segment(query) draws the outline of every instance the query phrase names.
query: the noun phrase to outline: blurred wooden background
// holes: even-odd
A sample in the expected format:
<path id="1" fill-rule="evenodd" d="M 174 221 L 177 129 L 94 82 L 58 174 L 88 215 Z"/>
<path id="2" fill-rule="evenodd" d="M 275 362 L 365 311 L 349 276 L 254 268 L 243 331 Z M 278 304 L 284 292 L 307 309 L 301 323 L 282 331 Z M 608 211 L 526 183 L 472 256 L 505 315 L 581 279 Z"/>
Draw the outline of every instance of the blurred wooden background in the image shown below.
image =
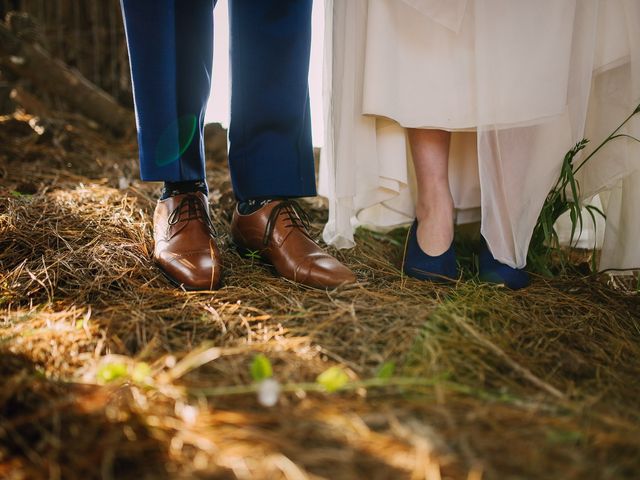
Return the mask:
<path id="1" fill-rule="evenodd" d="M 67 65 L 80 71 L 83 75 L 115 98 L 120 104 L 131 107 L 132 101 L 128 59 L 119 0 L 0 0 L 0 18 L 4 18 L 9 11 L 18 11 L 27 13 L 35 19 L 38 25 L 38 41 L 52 56 L 64 61 Z"/>

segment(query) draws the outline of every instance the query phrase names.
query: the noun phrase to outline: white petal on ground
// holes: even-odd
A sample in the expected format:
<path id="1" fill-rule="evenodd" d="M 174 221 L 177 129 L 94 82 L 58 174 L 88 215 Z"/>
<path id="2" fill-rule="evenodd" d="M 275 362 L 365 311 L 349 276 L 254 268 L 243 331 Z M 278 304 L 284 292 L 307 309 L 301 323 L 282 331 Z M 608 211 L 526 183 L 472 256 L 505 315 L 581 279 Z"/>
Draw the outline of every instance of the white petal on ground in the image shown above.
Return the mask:
<path id="1" fill-rule="evenodd" d="M 260 382 L 258 392 L 258 402 L 263 406 L 267 407 L 271 407 L 277 404 L 279 397 L 281 389 L 279 382 L 271 378 L 269 378 Z"/>

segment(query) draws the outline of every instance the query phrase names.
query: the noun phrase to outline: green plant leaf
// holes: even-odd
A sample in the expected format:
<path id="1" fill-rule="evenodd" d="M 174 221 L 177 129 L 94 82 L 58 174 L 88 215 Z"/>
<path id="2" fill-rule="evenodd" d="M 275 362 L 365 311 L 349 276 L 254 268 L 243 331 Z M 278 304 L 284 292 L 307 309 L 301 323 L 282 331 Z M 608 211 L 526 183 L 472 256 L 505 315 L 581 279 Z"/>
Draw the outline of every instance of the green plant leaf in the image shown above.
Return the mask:
<path id="1" fill-rule="evenodd" d="M 569 169 L 567 172 L 567 178 L 571 189 L 572 197 L 572 201 L 578 206 L 580 201 L 579 194 L 579 183 L 575 178 L 572 170 Z"/>
<path id="2" fill-rule="evenodd" d="M 316 382 L 322 386 L 327 392 L 332 393 L 338 390 L 347 384 L 349 380 L 349 378 L 344 369 L 338 366 L 332 366 L 323 372 L 317 377 Z"/>
<path id="3" fill-rule="evenodd" d="M 636 142 L 640 142 L 640 139 L 631 135 L 627 134 L 616 134 L 611 137 L 611 140 L 618 138 L 627 138 L 631 140 Z"/>
<path id="4" fill-rule="evenodd" d="M 250 370 L 251 375 L 253 380 L 257 382 L 264 380 L 273 376 L 273 371 L 272 366 L 270 360 L 266 356 L 262 354 L 257 354 L 254 358 L 251 365 Z"/>
<path id="5" fill-rule="evenodd" d="M 585 208 L 588 213 L 592 219 L 594 231 L 594 237 L 597 238 L 597 220 L 594 212 L 601 214 L 604 219 L 606 216 L 601 210 L 596 207 L 588 204 Z M 596 259 L 597 255 L 597 242 L 594 242 L 591 259 L 591 268 L 592 272 L 597 272 L 597 263 Z"/>
<path id="6" fill-rule="evenodd" d="M 577 224 L 577 218 L 576 209 L 574 208 L 575 204 L 571 203 L 570 213 L 571 227 L 571 231 L 569 244 L 572 248 L 574 245 L 574 241 Z"/>
<path id="7" fill-rule="evenodd" d="M 31 199 L 33 196 L 33 194 L 29 193 L 24 193 L 17 190 L 14 190 L 10 191 L 10 193 L 13 197 L 17 198 L 26 199 Z"/>
<path id="8" fill-rule="evenodd" d="M 249 259 L 254 260 L 261 260 L 260 250 L 253 250 L 249 249 L 245 252 L 244 256 Z"/>
<path id="9" fill-rule="evenodd" d="M 602 216 L 603 219 L 606 219 L 606 214 L 599 208 L 594 205 L 587 205 L 585 208 L 590 211 L 593 211 L 597 213 Z"/>
<path id="10" fill-rule="evenodd" d="M 97 380 L 101 382 L 107 383 L 111 382 L 127 377 L 128 372 L 127 365 L 123 363 L 115 362 L 103 365 L 99 368 L 96 374 Z"/>
<path id="11" fill-rule="evenodd" d="M 590 208 L 593 206 L 587 205 L 585 209 L 592 219 L 594 231 L 594 236 L 597 236 L 597 221 L 594 213 L 594 209 Z M 594 207 L 596 211 L 600 211 L 595 207 Z"/>
<path id="12" fill-rule="evenodd" d="M 148 383 L 149 379 L 151 375 L 151 367 L 145 362 L 139 362 L 135 364 L 131 376 L 132 380 L 137 383 Z"/>
<path id="13" fill-rule="evenodd" d="M 386 379 L 391 378 L 395 371 L 396 364 L 392 361 L 388 361 L 381 364 L 377 371 L 376 376 L 377 378 Z"/>
<path id="14" fill-rule="evenodd" d="M 546 210 L 541 218 L 541 223 L 543 231 L 545 243 L 549 246 L 552 246 L 552 236 L 553 224 Z"/>
<path id="15" fill-rule="evenodd" d="M 561 430 L 556 430 L 547 432 L 547 442 L 554 444 L 575 444 L 580 442 L 584 440 L 584 436 L 581 432 L 577 431 Z"/>

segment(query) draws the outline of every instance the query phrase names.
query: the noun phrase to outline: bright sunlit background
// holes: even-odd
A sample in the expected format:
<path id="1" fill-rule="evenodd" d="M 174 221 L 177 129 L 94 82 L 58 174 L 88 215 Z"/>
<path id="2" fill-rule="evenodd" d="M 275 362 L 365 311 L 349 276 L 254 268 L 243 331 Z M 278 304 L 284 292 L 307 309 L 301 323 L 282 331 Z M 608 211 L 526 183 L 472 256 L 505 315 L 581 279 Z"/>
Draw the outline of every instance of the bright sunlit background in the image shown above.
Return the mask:
<path id="1" fill-rule="evenodd" d="M 214 30 L 215 39 L 214 50 L 213 84 L 206 115 L 207 122 L 218 122 L 227 128 L 229 123 L 229 100 L 230 84 L 229 49 L 228 0 L 219 0 L 215 9 L 214 17 L 215 21 Z M 324 133 L 322 106 L 322 73 L 324 22 L 324 1 L 313 1 L 311 60 L 309 77 L 313 138 L 314 146 L 322 146 Z"/>

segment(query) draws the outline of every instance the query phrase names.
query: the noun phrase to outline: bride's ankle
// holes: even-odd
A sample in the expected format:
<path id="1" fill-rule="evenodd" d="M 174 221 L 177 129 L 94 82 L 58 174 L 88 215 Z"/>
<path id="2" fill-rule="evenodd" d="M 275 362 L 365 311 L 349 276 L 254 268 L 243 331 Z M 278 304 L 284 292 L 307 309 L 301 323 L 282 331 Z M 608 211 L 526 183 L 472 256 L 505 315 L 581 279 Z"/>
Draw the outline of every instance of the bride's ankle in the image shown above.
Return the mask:
<path id="1" fill-rule="evenodd" d="M 448 196 L 442 196 L 429 200 L 423 199 L 416 204 L 416 216 L 418 222 L 423 221 L 437 217 L 441 217 L 444 215 L 453 219 L 454 213 L 454 202 L 450 195 Z"/>

